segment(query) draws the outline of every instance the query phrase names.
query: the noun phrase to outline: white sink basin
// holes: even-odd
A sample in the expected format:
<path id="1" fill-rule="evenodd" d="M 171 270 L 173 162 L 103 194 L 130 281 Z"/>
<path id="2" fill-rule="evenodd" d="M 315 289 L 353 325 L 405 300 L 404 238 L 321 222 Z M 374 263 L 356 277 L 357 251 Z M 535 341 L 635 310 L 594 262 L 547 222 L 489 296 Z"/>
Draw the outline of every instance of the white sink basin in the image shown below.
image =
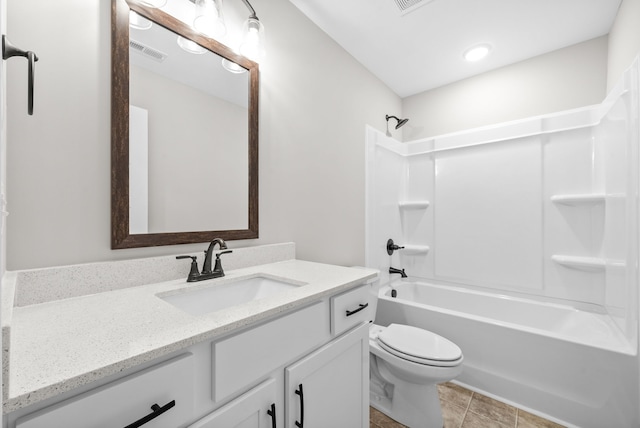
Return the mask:
<path id="1" fill-rule="evenodd" d="M 179 292 L 167 295 L 158 295 L 158 297 L 186 312 L 193 315 L 202 315 L 251 301 L 272 296 L 285 291 L 297 288 L 301 285 L 260 276 L 253 277 L 197 289 Z"/>

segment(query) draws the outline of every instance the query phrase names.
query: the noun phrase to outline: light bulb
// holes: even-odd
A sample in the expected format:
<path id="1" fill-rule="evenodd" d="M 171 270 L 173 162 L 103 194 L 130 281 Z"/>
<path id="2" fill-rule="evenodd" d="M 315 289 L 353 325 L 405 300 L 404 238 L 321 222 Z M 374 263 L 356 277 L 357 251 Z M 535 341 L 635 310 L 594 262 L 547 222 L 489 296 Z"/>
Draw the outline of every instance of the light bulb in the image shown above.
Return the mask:
<path id="1" fill-rule="evenodd" d="M 132 10 L 130 10 L 129 19 L 129 23 L 130 27 L 135 29 L 142 30 L 146 30 L 152 27 L 152 22 L 146 18 L 138 14 Z"/>
<path id="2" fill-rule="evenodd" d="M 164 6 L 167 2 L 167 0 L 140 0 L 140 3 L 146 6 L 154 8 L 160 8 Z"/>
<path id="3" fill-rule="evenodd" d="M 246 72 L 247 70 L 236 63 L 229 60 L 223 57 L 222 62 L 222 66 L 228 71 L 235 74 L 238 74 Z"/>
<path id="4" fill-rule="evenodd" d="M 239 49 L 240 54 L 254 61 L 259 61 L 264 55 L 264 27 L 260 21 L 256 18 L 250 18 L 244 23 L 244 37 Z"/>
<path id="5" fill-rule="evenodd" d="M 195 5 L 195 16 L 193 26 L 196 30 L 211 38 L 220 39 L 226 34 L 226 27 L 222 12 L 222 0 L 196 0 Z"/>
<path id="6" fill-rule="evenodd" d="M 177 44 L 184 50 L 190 53 L 195 54 L 204 54 L 207 50 L 198 44 L 192 41 L 181 36 L 178 36 L 177 40 Z"/>

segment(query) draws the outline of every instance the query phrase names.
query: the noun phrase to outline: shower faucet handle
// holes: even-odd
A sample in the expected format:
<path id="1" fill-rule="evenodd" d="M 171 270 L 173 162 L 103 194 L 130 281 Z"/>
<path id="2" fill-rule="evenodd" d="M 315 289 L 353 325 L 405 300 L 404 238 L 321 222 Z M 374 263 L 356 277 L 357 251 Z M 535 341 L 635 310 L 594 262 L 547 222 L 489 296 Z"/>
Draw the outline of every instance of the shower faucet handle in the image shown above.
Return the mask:
<path id="1" fill-rule="evenodd" d="M 394 251 L 395 251 L 406 248 L 403 246 L 399 246 L 395 244 L 394 243 L 393 239 L 388 239 L 386 247 L 388 255 L 392 255 Z"/>

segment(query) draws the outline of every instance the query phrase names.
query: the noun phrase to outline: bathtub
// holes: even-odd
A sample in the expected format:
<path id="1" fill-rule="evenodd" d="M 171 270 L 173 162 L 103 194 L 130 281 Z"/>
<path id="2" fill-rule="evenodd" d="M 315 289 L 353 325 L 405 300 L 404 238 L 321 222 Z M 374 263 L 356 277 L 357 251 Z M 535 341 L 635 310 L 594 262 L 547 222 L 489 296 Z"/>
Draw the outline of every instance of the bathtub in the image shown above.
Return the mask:
<path id="1" fill-rule="evenodd" d="M 639 379 L 634 349 L 607 314 L 580 310 L 570 306 L 471 290 L 461 287 L 431 283 L 417 278 L 397 279 L 379 289 L 376 324 L 401 323 L 416 326 L 435 332 L 453 341 L 462 349 L 465 359 L 463 373 L 455 380 L 464 386 L 568 426 L 585 427 L 636 427 L 638 423 L 638 398 L 635 385 Z M 392 297 L 392 290 L 396 290 L 396 297 Z"/>

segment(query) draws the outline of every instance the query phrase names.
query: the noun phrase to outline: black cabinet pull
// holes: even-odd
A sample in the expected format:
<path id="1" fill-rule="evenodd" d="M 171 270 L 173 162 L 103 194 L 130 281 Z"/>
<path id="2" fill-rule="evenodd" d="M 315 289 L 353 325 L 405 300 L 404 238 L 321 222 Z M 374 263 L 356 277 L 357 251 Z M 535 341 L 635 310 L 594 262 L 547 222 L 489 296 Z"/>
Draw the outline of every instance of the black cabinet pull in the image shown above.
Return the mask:
<path id="1" fill-rule="evenodd" d="M 270 410 L 267 410 L 267 414 L 272 417 L 272 428 L 277 428 L 276 419 L 276 414 L 275 403 L 272 403 L 270 407 Z"/>
<path id="2" fill-rule="evenodd" d="M 303 385 L 299 383 L 299 389 L 295 390 L 295 394 L 299 395 L 300 399 L 300 422 L 296 421 L 295 424 L 298 428 L 303 428 L 304 420 L 304 404 Z"/>
<path id="3" fill-rule="evenodd" d="M 364 304 L 359 304 L 359 308 L 352 311 L 347 310 L 346 313 L 346 315 L 347 317 L 355 314 L 363 310 L 368 307 L 368 303 Z"/>
<path id="4" fill-rule="evenodd" d="M 175 400 L 173 400 L 162 407 L 157 404 L 152 404 L 151 408 L 153 412 L 125 427 L 126 428 L 138 428 L 154 419 L 175 406 Z"/>

